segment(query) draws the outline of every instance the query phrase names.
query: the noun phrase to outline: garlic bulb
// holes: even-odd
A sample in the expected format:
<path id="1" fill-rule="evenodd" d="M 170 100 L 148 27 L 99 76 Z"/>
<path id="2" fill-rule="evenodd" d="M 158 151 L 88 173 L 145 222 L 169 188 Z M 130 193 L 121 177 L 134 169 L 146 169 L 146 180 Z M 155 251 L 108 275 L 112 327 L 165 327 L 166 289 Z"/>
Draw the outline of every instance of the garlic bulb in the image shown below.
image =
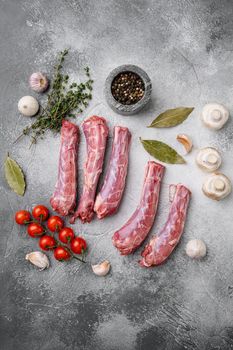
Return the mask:
<path id="1" fill-rule="evenodd" d="M 110 267 L 111 266 L 109 261 L 106 260 L 104 261 L 103 262 L 96 265 L 92 265 L 92 269 L 95 274 L 99 276 L 103 276 L 107 275 L 108 271 L 109 273 Z"/>
<path id="2" fill-rule="evenodd" d="M 202 111 L 202 120 L 205 125 L 210 128 L 214 130 L 218 130 L 222 128 L 227 121 L 229 117 L 229 112 L 226 107 L 220 104 L 216 103 L 210 103 L 205 105 Z"/>
<path id="3" fill-rule="evenodd" d="M 36 72 L 31 75 L 29 79 L 29 84 L 32 89 L 33 90 L 37 92 L 43 92 L 47 90 L 49 83 L 48 78 L 40 72 Z"/>
<path id="4" fill-rule="evenodd" d="M 231 193 L 232 188 L 231 183 L 228 177 L 221 173 L 214 173 L 208 176 L 204 182 L 202 188 L 203 193 L 208 197 L 214 200 L 220 200 L 224 198 Z"/>
<path id="5" fill-rule="evenodd" d="M 34 97 L 30 96 L 25 96 L 21 98 L 18 103 L 18 109 L 20 113 L 24 115 L 29 117 L 33 116 L 38 112 L 39 108 L 39 104 L 37 100 Z"/>
<path id="6" fill-rule="evenodd" d="M 40 268 L 40 271 L 45 269 L 49 267 L 49 261 L 47 256 L 43 253 L 39 251 L 34 251 L 36 252 L 32 252 L 26 255 L 25 259 L 29 261 L 34 265 Z"/>
<path id="7" fill-rule="evenodd" d="M 206 247 L 205 243 L 202 240 L 198 239 L 193 239 L 188 242 L 186 246 L 186 254 L 190 257 L 195 259 L 199 259 L 204 257 L 206 254 Z"/>
<path id="8" fill-rule="evenodd" d="M 177 141 L 181 143 L 184 147 L 187 153 L 189 153 L 191 150 L 193 145 L 192 142 L 191 138 L 188 135 L 184 134 L 180 134 L 178 135 L 177 136 Z"/>
<path id="9" fill-rule="evenodd" d="M 205 147 L 207 148 L 200 149 L 196 157 L 196 162 L 199 167 L 206 171 L 211 172 L 216 170 L 220 167 L 221 163 L 222 162 L 220 153 L 215 148 L 211 147 Z"/>

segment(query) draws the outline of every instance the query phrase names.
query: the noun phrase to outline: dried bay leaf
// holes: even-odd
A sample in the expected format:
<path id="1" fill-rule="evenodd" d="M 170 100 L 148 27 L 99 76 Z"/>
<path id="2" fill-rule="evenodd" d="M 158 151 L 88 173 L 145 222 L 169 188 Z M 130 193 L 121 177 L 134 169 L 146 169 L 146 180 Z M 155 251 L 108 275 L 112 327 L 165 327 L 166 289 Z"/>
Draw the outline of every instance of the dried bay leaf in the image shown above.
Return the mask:
<path id="1" fill-rule="evenodd" d="M 152 122 L 148 127 L 163 128 L 172 127 L 182 123 L 185 119 L 186 120 L 189 115 L 194 109 L 193 107 L 189 108 L 190 107 L 180 107 L 173 109 L 169 109 L 166 111 L 162 113 L 154 120 Z"/>
<path id="2" fill-rule="evenodd" d="M 15 160 L 9 157 L 9 155 L 8 155 L 5 161 L 4 166 L 4 170 L 6 179 L 8 184 L 13 191 L 19 195 L 22 196 L 24 195 L 26 185 L 24 175 L 22 170 Z"/>
<path id="3" fill-rule="evenodd" d="M 182 156 L 181 156 L 172 148 L 166 144 L 160 141 L 154 140 L 144 140 L 140 138 L 140 140 L 145 150 L 152 156 L 162 162 L 170 164 L 183 164 L 186 162 L 185 161 Z"/>

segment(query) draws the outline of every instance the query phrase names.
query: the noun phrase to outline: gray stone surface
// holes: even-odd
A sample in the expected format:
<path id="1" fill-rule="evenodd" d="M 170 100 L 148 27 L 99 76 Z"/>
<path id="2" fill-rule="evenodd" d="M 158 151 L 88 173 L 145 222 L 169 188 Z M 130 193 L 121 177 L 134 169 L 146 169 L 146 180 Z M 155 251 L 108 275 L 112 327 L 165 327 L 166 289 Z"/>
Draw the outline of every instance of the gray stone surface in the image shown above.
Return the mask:
<path id="1" fill-rule="evenodd" d="M 221 202 L 213 202 L 201 194 L 201 185 L 205 175 L 195 166 L 194 159 L 197 148 L 209 145 L 218 147 L 222 151 L 223 163 L 221 170 L 232 179 L 233 150 L 232 141 L 233 128 L 231 120 L 220 132 L 211 132 L 202 125 L 199 116 L 204 103 L 212 101 L 226 104 L 232 115 L 233 77 L 233 1 L 193 0 L 166 1 L 112 0 L 87 1 L 67 0 L 0 0 L 0 103 L 1 165 L 8 151 L 22 166 L 26 175 L 28 187 L 24 197 L 20 198 L 10 191 L 2 175 L 0 179 L 1 212 L 0 219 L 1 232 L 0 257 L 1 282 L 0 295 L 0 350 L 60 350 L 67 349 L 135 350 L 228 349 L 233 348 L 233 282 L 232 263 L 233 259 L 232 196 Z M 75 230 L 87 238 L 90 249 L 88 260 L 93 263 L 106 258 L 112 262 L 112 272 L 105 278 L 98 278 L 92 274 L 89 264 L 82 266 L 75 261 L 66 264 L 56 262 L 51 258 L 52 268 L 40 273 L 24 260 L 25 254 L 37 249 L 37 241 L 29 238 L 13 221 L 14 212 L 20 208 L 29 208 L 36 203 L 48 204 L 57 176 L 59 138 L 51 135 L 32 149 L 28 149 L 29 141 L 25 139 L 13 146 L 14 141 L 28 121 L 17 112 L 17 100 L 24 95 L 33 94 L 28 87 L 28 77 L 33 71 L 42 70 L 49 74 L 57 52 L 66 47 L 72 48 L 65 68 L 76 81 L 82 74 L 82 67 L 89 63 L 95 80 L 94 96 L 90 106 L 85 113 L 76 120 L 79 125 L 86 116 L 96 113 L 106 117 L 111 127 L 118 124 L 128 126 L 133 133 L 128 179 L 123 201 L 118 214 L 101 222 L 94 220 L 89 226 L 76 223 Z M 162 191 L 158 216 L 152 232 L 156 232 L 165 221 L 168 210 L 168 184 L 181 182 L 189 186 L 193 193 L 187 224 L 181 243 L 166 264 L 158 268 L 142 269 L 137 263 L 141 249 L 134 255 L 121 258 L 110 242 L 113 231 L 123 224 L 137 204 L 141 188 L 145 163 L 149 158 L 138 141 L 138 137 L 161 139 L 182 151 L 175 139 L 177 134 L 182 132 L 192 135 L 195 150 L 187 157 L 187 165 L 168 166 Z M 117 66 L 125 63 L 136 64 L 143 68 L 151 77 L 153 86 L 152 99 L 148 106 L 136 116 L 125 117 L 115 114 L 107 105 L 103 96 L 104 81 L 109 72 Z M 160 111 L 180 105 L 195 106 L 195 110 L 187 121 L 180 126 L 169 130 L 155 130 L 145 128 Z M 188 240 L 194 237 L 204 239 L 208 247 L 208 256 L 202 261 L 191 261 L 185 256 L 184 249 Z M 82 135 L 79 156 L 79 193 L 82 185 L 82 166 L 85 156 L 85 143 Z"/>

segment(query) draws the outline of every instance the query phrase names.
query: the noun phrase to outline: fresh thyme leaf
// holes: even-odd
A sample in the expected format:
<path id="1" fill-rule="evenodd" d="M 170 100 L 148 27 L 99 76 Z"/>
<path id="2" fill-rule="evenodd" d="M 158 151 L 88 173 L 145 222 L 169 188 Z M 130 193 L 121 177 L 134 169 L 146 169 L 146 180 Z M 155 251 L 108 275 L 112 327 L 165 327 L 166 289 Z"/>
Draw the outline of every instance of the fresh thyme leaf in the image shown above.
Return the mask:
<path id="1" fill-rule="evenodd" d="M 59 53 L 58 62 L 54 67 L 54 74 L 51 85 L 51 90 L 47 96 L 47 105 L 44 107 L 34 123 L 24 129 L 22 135 L 31 135 L 32 143 L 36 143 L 37 139 L 42 137 L 47 130 L 50 130 L 55 133 L 59 132 L 61 128 L 63 119 L 68 118 L 75 118 L 75 114 L 73 113 L 76 109 L 79 114 L 87 107 L 89 102 L 93 98 L 91 93 L 92 89 L 93 81 L 90 77 L 90 71 L 89 67 L 85 67 L 84 69 L 87 79 L 84 83 L 82 81 L 80 84 L 74 83 L 69 83 L 69 75 L 62 73 L 63 64 L 65 57 L 68 53 L 68 48 Z"/>

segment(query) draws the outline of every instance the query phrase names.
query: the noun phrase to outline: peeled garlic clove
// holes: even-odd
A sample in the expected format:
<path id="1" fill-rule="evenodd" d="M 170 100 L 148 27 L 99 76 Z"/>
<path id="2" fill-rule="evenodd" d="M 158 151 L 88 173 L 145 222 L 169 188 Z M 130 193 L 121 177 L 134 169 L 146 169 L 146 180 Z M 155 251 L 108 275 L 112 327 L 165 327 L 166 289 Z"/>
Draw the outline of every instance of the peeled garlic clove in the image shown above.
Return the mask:
<path id="1" fill-rule="evenodd" d="M 40 72 L 36 72 L 31 75 L 29 79 L 29 84 L 32 89 L 33 90 L 37 92 L 43 92 L 47 90 L 49 83 L 48 78 Z"/>
<path id="2" fill-rule="evenodd" d="M 216 149 L 212 147 L 205 147 L 207 148 L 200 149 L 196 157 L 196 162 L 199 167 L 206 171 L 211 172 L 216 170 L 220 167 L 222 160 L 221 161 L 221 156 L 217 149 Z"/>
<path id="3" fill-rule="evenodd" d="M 177 136 L 177 141 L 181 143 L 185 148 L 185 149 L 188 154 L 191 150 L 193 145 L 192 142 L 191 138 L 187 135 L 185 134 L 180 134 L 178 135 Z"/>
<path id="4" fill-rule="evenodd" d="M 220 104 L 216 103 L 209 103 L 204 106 L 202 111 L 202 115 L 201 115 L 203 123 L 208 127 L 214 130 L 218 130 L 222 128 L 227 121 L 229 117 L 229 112 L 226 107 Z"/>
<path id="5" fill-rule="evenodd" d="M 221 173 L 214 173 L 208 176 L 203 184 L 202 189 L 203 193 L 208 197 L 214 200 L 220 200 L 224 198 L 231 193 L 232 189 L 231 183 L 229 178 L 223 174 Z"/>
<path id="6" fill-rule="evenodd" d="M 110 269 L 110 265 L 111 266 L 109 261 L 106 260 L 104 261 L 103 262 L 96 265 L 92 265 L 92 269 L 95 274 L 99 276 L 103 276 L 107 275 Z"/>
<path id="7" fill-rule="evenodd" d="M 202 240 L 198 239 L 193 239 L 188 242 L 186 246 L 186 254 L 190 257 L 194 259 L 198 259 L 203 258 L 206 254 L 206 246 L 204 242 Z"/>
<path id="8" fill-rule="evenodd" d="M 49 267 L 49 260 L 47 256 L 43 253 L 39 251 L 35 251 L 37 252 L 32 252 L 26 255 L 25 259 L 29 261 L 34 265 L 40 268 L 40 270 L 43 270 Z"/>
<path id="9" fill-rule="evenodd" d="M 20 113 L 24 115 L 29 117 L 33 116 L 38 112 L 39 108 L 39 104 L 37 100 L 34 97 L 30 96 L 25 96 L 21 98 L 18 103 L 18 109 Z"/>

